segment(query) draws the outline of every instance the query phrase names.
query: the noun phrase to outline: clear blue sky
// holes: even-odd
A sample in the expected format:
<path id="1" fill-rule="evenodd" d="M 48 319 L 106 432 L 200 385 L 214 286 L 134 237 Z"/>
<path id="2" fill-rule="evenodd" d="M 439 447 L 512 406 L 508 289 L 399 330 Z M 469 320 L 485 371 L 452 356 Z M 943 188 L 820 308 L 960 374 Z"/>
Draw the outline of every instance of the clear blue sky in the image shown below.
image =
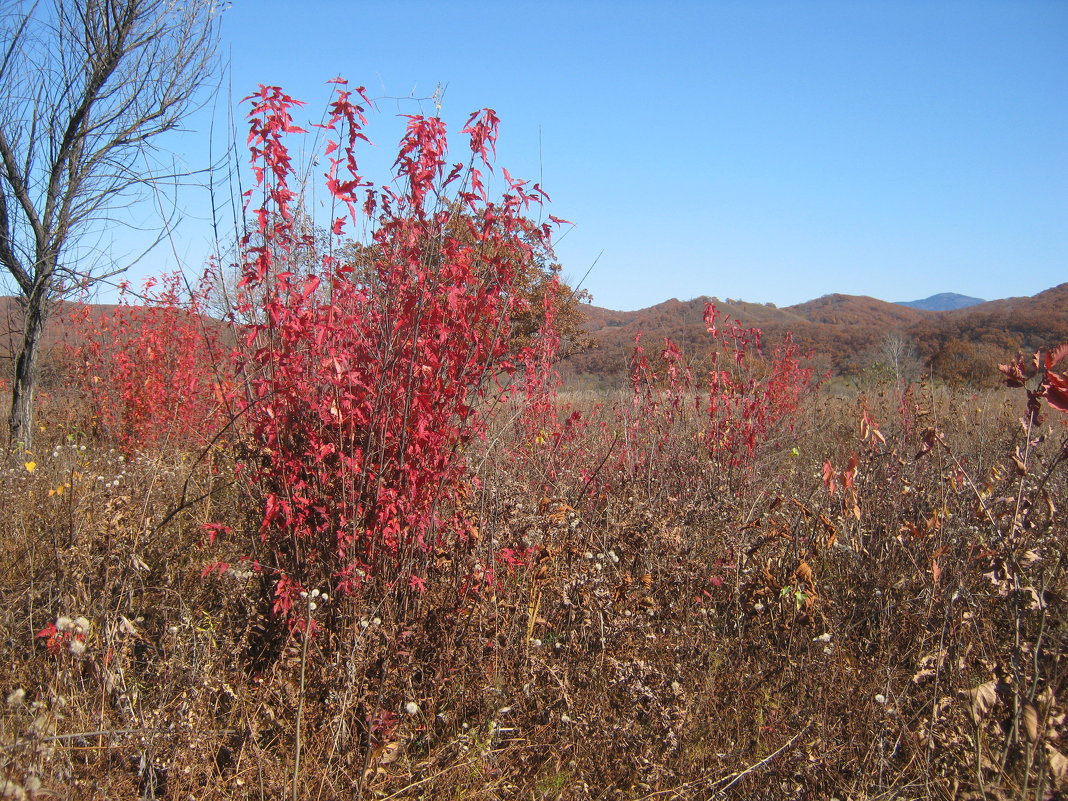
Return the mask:
<path id="1" fill-rule="evenodd" d="M 575 281 L 602 255 L 585 282 L 597 305 L 633 310 L 675 297 L 711 295 L 787 305 L 835 292 L 906 301 L 948 290 L 990 299 L 1034 293 L 1068 280 L 1068 2 L 903 0 L 830 2 L 696 2 L 589 1 L 352 2 L 237 0 L 223 18 L 223 49 L 236 99 L 260 83 L 277 84 L 309 103 L 307 117 L 316 119 L 330 92 L 324 82 L 338 74 L 367 87 L 382 112 L 370 132 L 378 147 L 368 162 L 379 179 L 402 127 L 394 114 L 417 111 L 419 103 L 390 98 L 430 96 L 439 83 L 445 87 L 443 116 L 457 131 L 470 110 L 494 107 L 502 121 L 498 161 L 514 175 L 542 181 L 554 201 L 549 211 L 577 223 L 557 246 L 566 274 Z M 193 267 L 207 255 L 203 231 L 192 219 L 179 230 L 175 249 Z M 170 143 L 195 162 L 207 127 L 205 114 L 196 116 L 190 133 Z M 170 249 L 157 252 L 139 269 L 149 269 L 170 257 Z"/>

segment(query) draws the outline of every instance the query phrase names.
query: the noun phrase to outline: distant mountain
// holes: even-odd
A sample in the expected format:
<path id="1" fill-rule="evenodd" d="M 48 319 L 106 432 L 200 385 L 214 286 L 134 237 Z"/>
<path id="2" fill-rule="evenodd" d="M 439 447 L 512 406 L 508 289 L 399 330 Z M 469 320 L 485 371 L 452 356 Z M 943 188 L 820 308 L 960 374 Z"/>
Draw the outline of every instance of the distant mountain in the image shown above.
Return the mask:
<path id="1" fill-rule="evenodd" d="M 923 299 L 906 302 L 898 302 L 897 305 L 928 311 L 947 311 L 965 308 L 986 302 L 985 300 L 956 293 L 939 293 Z"/>

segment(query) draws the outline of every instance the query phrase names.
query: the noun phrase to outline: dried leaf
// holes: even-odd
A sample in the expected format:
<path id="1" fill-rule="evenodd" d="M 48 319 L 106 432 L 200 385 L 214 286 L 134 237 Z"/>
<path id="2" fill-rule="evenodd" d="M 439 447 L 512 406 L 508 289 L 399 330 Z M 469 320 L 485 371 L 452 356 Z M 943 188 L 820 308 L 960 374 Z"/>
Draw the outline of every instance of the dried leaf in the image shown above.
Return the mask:
<path id="1" fill-rule="evenodd" d="M 964 692 L 971 702 L 971 714 L 974 722 L 978 725 L 986 713 L 997 703 L 997 682 L 992 680 Z"/>
<path id="2" fill-rule="evenodd" d="M 928 654 L 921 659 L 918 664 L 919 669 L 912 679 L 914 683 L 919 684 L 936 675 L 936 669 L 941 667 L 944 661 L 946 654 L 945 648 L 940 651 Z"/>
<path id="3" fill-rule="evenodd" d="M 810 586 L 814 586 L 813 573 L 811 568 L 807 562 L 802 561 L 798 566 L 795 572 L 796 575 L 799 580 Z"/>
<path id="4" fill-rule="evenodd" d="M 1029 743 L 1037 743 L 1039 735 L 1039 721 L 1037 712 L 1035 707 L 1029 703 L 1024 706 L 1021 720 L 1023 731 Z"/>
<path id="5" fill-rule="evenodd" d="M 940 444 L 945 445 L 944 435 L 933 427 L 927 427 L 921 434 L 922 448 L 914 455 L 913 459 L 917 459 L 930 452 L 936 444 Z"/>
<path id="6" fill-rule="evenodd" d="M 396 761 L 401 756 L 403 743 L 399 740 L 394 739 L 386 742 L 376 747 L 373 752 L 372 757 L 372 761 L 380 765 L 387 765 Z"/>
<path id="7" fill-rule="evenodd" d="M 1047 764 L 1055 785 L 1059 788 L 1068 786 L 1068 758 L 1050 744 L 1046 743 L 1047 759 Z"/>
<path id="8" fill-rule="evenodd" d="M 1036 699 L 1039 703 L 1039 707 L 1044 715 L 1048 715 L 1053 707 L 1056 703 L 1056 698 L 1052 691 L 1047 686 L 1042 692 L 1037 695 Z"/>
<path id="9" fill-rule="evenodd" d="M 917 684 L 920 684 L 936 675 L 936 671 L 931 668 L 923 668 L 916 673 L 912 678 L 912 681 Z"/>
<path id="10" fill-rule="evenodd" d="M 1028 598 L 1027 602 L 1029 610 L 1041 610 L 1046 608 L 1046 603 L 1034 587 L 1027 587 L 1021 590 L 1021 594 Z"/>
<path id="11" fill-rule="evenodd" d="M 1027 474 L 1027 468 L 1020 452 L 1019 446 L 1017 446 L 1014 453 L 1012 454 L 1012 458 L 1015 464 L 1017 474 L 1022 476 Z"/>

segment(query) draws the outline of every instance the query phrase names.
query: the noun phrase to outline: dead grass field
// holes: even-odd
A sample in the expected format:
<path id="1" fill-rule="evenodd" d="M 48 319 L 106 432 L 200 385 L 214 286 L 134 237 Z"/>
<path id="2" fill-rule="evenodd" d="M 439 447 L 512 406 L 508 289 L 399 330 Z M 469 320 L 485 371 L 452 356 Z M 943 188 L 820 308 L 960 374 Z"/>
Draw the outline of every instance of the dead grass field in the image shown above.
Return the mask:
<path id="1" fill-rule="evenodd" d="M 4 644 L 0 678 L 0 797 L 17 799 L 657 799 L 1057 799 L 1068 793 L 1065 700 L 1068 690 L 1066 417 L 1051 411 L 1041 429 L 1021 430 L 1025 398 L 1007 390 L 973 394 L 919 386 L 909 397 L 889 388 L 861 397 L 814 396 L 794 427 L 769 442 L 746 477 L 718 465 L 695 445 L 698 420 L 678 420 L 653 457 L 609 477 L 609 466 L 633 444 L 616 435 L 618 419 L 594 397 L 580 399 L 590 427 L 553 468 L 552 444 L 517 441 L 505 415 L 486 442 L 469 445 L 474 480 L 465 502 L 471 535 L 461 544 L 424 555 L 426 593 L 382 582 L 344 600 L 325 586 L 305 600 L 320 632 L 307 640 L 270 616 L 270 581 L 254 568 L 257 517 L 229 445 L 201 454 L 172 451 L 127 456 L 46 411 L 39 450 L 5 465 L 0 500 L 0 631 Z M 829 492 L 823 463 L 841 472 L 856 453 L 854 485 Z M 865 407 L 887 442 L 876 447 L 857 432 Z M 200 526 L 221 521 L 234 531 L 209 545 Z"/>

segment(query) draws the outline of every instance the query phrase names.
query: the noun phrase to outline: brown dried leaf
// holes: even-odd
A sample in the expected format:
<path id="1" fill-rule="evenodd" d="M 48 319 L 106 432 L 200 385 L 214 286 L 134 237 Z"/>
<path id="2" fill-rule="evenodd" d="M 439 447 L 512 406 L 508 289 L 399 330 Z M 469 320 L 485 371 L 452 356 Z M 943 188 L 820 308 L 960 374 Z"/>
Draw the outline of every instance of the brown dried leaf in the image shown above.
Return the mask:
<path id="1" fill-rule="evenodd" d="M 1059 788 L 1068 787 L 1068 758 L 1050 744 L 1046 743 L 1047 759 L 1047 763 L 1055 786 Z"/>
<path id="2" fill-rule="evenodd" d="M 997 682 L 992 680 L 964 692 L 965 696 L 971 700 L 971 714 L 974 722 L 978 725 L 986 713 L 997 703 Z"/>
<path id="3" fill-rule="evenodd" d="M 1021 476 L 1026 475 L 1027 471 L 1026 465 L 1021 455 L 1019 446 L 1017 446 L 1014 453 L 1011 455 L 1016 467 L 1017 474 Z"/>
<path id="4" fill-rule="evenodd" d="M 920 670 L 912 677 L 912 681 L 917 684 L 920 684 L 936 675 L 936 671 L 931 668 L 924 668 Z"/>
<path id="5" fill-rule="evenodd" d="M 1039 721 L 1038 714 L 1035 707 L 1029 703 L 1024 706 L 1021 720 L 1023 731 L 1029 743 L 1037 743 L 1039 738 Z"/>
<path id="6" fill-rule="evenodd" d="M 831 535 L 836 535 L 837 531 L 832 521 L 824 514 L 820 514 L 819 519 L 826 532 Z"/>
<path id="7" fill-rule="evenodd" d="M 388 765 L 393 763 L 399 758 L 403 750 L 403 744 L 399 739 L 394 739 L 376 746 L 372 754 L 372 761 L 380 765 Z"/>
<path id="8" fill-rule="evenodd" d="M 795 572 L 798 580 L 810 586 L 814 586 L 813 575 L 812 569 L 808 563 L 803 560 L 798 566 Z"/>
<path id="9" fill-rule="evenodd" d="M 945 648 L 939 651 L 925 655 L 918 663 L 918 670 L 911 680 L 918 685 L 937 674 L 937 669 L 943 664 L 946 654 Z"/>
<path id="10" fill-rule="evenodd" d="M 1031 610 L 1041 610 L 1046 608 L 1046 604 L 1045 602 L 1034 587 L 1027 587 L 1020 591 L 1027 598 L 1028 608 Z"/>
<path id="11" fill-rule="evenodd" d="M 1044 715 L 1048 715 L 1053 707 L 1056 703 L 1056 698 L 1052 691 L 1047 686 L 1042 692 L 1037 695 L 1036 699 L 1039 703 L 1039 707 Z"/>

